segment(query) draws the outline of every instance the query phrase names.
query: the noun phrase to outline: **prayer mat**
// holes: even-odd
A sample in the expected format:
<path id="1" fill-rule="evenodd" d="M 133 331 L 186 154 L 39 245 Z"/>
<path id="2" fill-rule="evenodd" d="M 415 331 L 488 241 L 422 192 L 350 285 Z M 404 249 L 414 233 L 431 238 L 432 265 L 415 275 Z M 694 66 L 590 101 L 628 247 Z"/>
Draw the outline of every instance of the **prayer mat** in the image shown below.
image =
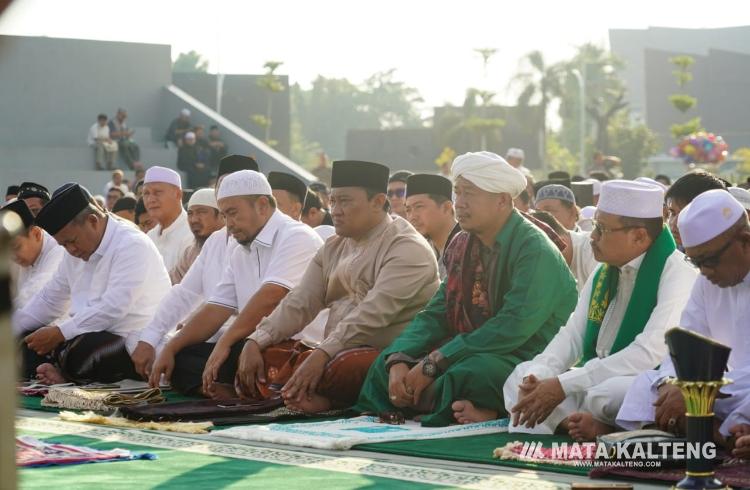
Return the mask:
<path id="1" fill-rule="evenodd" d="M 671 468 L 665 469 L 659 469 L 641 470 L 633 468 L 625 468 L 613 466 L 607 467 L 599 467 L 592 469 L 589 473 L 590 478 L 606 478 L 615 477 L 642 480 L 652 480 L 667 482 L 677 482 L 684 478 L 685 474 L 684 469 Z M 719 465 L 715 468 L 715 476 L 726 485 L 733 487 L 746 488 L 750 487 L 750 463 L 739 460 L 731 460 L 723 464 Z"/>
<path id="2" fill-rule="evenodd" d="M 258 422 L 269 421 L 265 418 L 251 417 L 257 414 L 267 414 L 283 406 L 283 401 L 280 397 L 268 400 L 258 401 L 251 401 L 239 399 L 224 400 L 220 401 L 204 399 L 172 403 L 166 403 L 148 406 L 124 407 L 120 409 L 120 414 L 129 419 L 139 421 L 194 421 L 211 421 L 217 425 L 225 425 Z"/>
<path id="3" fill-rule="evenodd" d="M 155 430 L 196 434 L 206 434 L 213 425 L 211 422 L 139 422 L 126 419 L 121 417 L 107 416 L 100 415 L 90 411 L 81 414 L 64 411 L 59 414 L 61 420 L 84 423 L 136 429 Z"/>
<path id="4" fill-rule="evenodd" d="M 529 442 L 513 441 L 501 447 L 496 448 L 493 452 L 493 457 L 503 460 L 512 460 L 535 463 L 553 464 L 575 466 L 582 466 L 582 463 L 592 463 L 595 459 L 597 447 L 597 443 L 591 442 L 574 444 L 570 446 L 572 450 L 559 455 L 549 446 L 545 447 L 542 443 L 534 442 Z"/>
<path id="5" fill-rule="evenodd" d="M 118 448 L 106 450 L 102 450 L 79 446 L 41 441 L 31 436 L 16 437 L 16 460 L 17 466 L 26 467 L 38 467 L 114 461 L 123 461 L 141 459 L 151 460 L 156 459 L 156 455 L 149 453 L 137 454 L 125 449 Z"/>
<path id="6" fill-rule="evenodd" d="M 424 427 L 417 422 L 410 421 L 397 425 L 380 422 L 378 417 L 368 416 L 361 416 L 354 418 L 317 422 L 286 424 L 272 424 L 261 426 L 237 427 L 216 431 L 213 434 L 218 436 L 253 441 L 273 443 L 322 449 L 346 450 L 357 444 L 413 440 L 453 438 L 507 432 L 508 419 L 503 419 L 480 423 L 439 427 Z"/>
<path id="7" fill-rule="evenodd" d="M 160 389 L 141 389 L 140 391 L 133 389 L 123 391 L 99 390 L 82 389 L 77 387 L 51 387 L 41 402 L 42 406 L 64 409 L 107 411 L 117 407 L 133 406 L 160 403 L 165 400 Z"/>

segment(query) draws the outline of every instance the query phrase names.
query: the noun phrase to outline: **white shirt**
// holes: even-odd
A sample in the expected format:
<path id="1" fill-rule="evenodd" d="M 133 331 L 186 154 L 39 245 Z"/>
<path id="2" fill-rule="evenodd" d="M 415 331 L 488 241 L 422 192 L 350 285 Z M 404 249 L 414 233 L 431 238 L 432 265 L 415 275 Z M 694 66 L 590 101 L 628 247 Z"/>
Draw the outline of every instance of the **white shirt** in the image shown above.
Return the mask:
<path id="1" fill-rule="evenodd" d="M 200 253 L 193 263 L 180 283 L 174 285 L 160 303 L 157 312 L 141 334 L 140 339 L 156 348 L 175 327 L 204 303 L 210 294 L 220 281 L 228 265 L 228 260 L 232 250 L 239 245 L 234 238 L 227 233 L 226 227 L 211 234 L 204 244 Z M 222 331 L 230 325 L 234 318 L 230 318 L 222 327 Z"/>
<path id="2" fill-rule="evenodd" d="M 194 242 L 194 236 L 191 231 L 188 223 L 187 212 L 182 208 L 178 218 L 166 228 L 163 229 L 160 223 L 147 233 L 153 242 L 163 258 L 164 264 L 168 271 L 173 269 L 187 248 L 189 248 Z"/>
<path id="3" fill-rule="evenodd" d="M 331 236 L 336 234 L 334 226 L 328 225 L 320 225 L 312 229 L 321 237 L 324 242 Z"/>
<path id="4" fill-rule="evenodd" d="M 87 138 L 87 142 L 90 146 L 94 146 L 97 142 L 97 138 L 102 139 L 110 139 L 110 134 L 108 125 L 100 126 L 98 122 L 93 124 L 90 128 Z"/>
<path id="5" fill-rule="evenodd" d="M 19 334 L 45 326 L 68 312 L 69 318 L 58 325 L 65 339 L 70 340 L 79 335 L 90 332 L 108 331 L 126 338 L 126 346 L 131 353 L 135 347 L 139 334 L 154 314 L 160 301 L 169 290 L 171 283 L 160 256 L 153 243 L 138 230 L 109 216 L 107 220 L 105 231 L 100 245 L 87 262 L 66 253 L 60 266 L 51 280 L 25 307 L 15 313 L 13 320 L 14 333 Z"/>
<path id="6" fill-rule="evenodd" d="M 567 323 L 550 342 L 543 352 L 533 359 L 533 373 L 544 378 L 557 376 L 566 395 L 583 391 L 615 376 L 634 376 L 658 365 L 666 353 L 664 333 L 668 328 L 677 325 L 682 311 L 689 298 L 691 289 L 698 273 L 693 267 L 684 260 L 684 254 L 675 250 L 668 258 L 661 275 L 657 296 L 657 303 L 643 330 L 630 345 L 610 356 L 610 352 L 632 294 L 637 273 L 644 258 L 644 253 L 621 268 L 616 297 L 611 301 L 601 325 L 596 347 L 597 357 L 590 360 L 582 367 L 570 370 L 583 355 L 583 346 L 594 274 L 590 276 L 582 291 L 575 309 Z"/>
<path id="7" fill-rule="evenodd" d="M 65 249 L 58 244 L 54 238 L 45 231 L 42 230 L 42 248 L 40 253 L 35 262 L 30 267 L 19 267 L 16 279 L 16 285 L 17 291 L 14 300 L 14 306 L 17 310 L 23 307 L 43 288 L 45 284 L 51 280 L 58 268 L 65 254 Z"/>
<path id="8" fill-rule="evenodd" d="M 577 282 L 577 287 L 579 295 L 589 277 L 599 265 L 594 256 L 590 241 L 590 233 L 581 231 L 569 231 L 573 253 L 570 268 Z"/>
<path id="9" fill-rule="evenodd" d="M 103 191 L 103 195 L 106 196 L 108 193 L 110 189 L 115 188 L 120 189 L 123 194 L 124 195 L 128 193 L 129 191 L 128 185 L 124 183 L 124 182 L 119 185 L 114 185 L 113 181 L 109 181 L 104 187 Z"/>
<path id="10" fill-rule="evenodd" d="M 232 250 L 227 267 L 220 282 L 210 296 L 209 303 L 236 310 L 241 309 L 256 292 L 266 283 L 276 284 L 290 290 L 299 282 L 307 267 L 322 244 L 322 239 L 308 226 L 291 218 L 276 210 L 260 232 L 250 244 L 237 246 Z"/>

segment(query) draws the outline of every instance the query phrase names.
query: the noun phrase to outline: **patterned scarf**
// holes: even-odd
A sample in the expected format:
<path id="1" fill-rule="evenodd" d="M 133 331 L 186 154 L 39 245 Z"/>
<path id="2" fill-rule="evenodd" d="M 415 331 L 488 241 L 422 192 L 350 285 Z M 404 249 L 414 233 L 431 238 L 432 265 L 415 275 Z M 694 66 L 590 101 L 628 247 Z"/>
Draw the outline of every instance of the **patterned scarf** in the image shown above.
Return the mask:
<path id="1" fill-rule="evenodd" d="M 657 302 L 657 295 L 661 275 L 668 258 L 676 249 L 675 241 L 668 229 L 664 228 L 647 252 L 637 274 L 633 292 L 628 304 L 624 317 L 619 327 L 610 355 L 615 353 L 631 344 L 637 335 L 642 332 Z M 595 273 L 584 340 L 584 352 L 580 365 L 597 356 L 596 346 L 602 322 L 611 301 L 617 293 L 619 274 L 618 268 L 603 264 Z"/>
<path id="2" fill-rule="evenodd" d="M 481 258 L 481 243 L 479 239 L 468 233 L 460 232 L 452 241 L 445 253 L 445 261 L 447 272 L 445 291 L 445 300 L 447 311 L 447 319 L 456 334 L 471 332 L 479 327 L 492 316 L 489 299 L 489 289 L 490 271 L 485 271 Z"/>

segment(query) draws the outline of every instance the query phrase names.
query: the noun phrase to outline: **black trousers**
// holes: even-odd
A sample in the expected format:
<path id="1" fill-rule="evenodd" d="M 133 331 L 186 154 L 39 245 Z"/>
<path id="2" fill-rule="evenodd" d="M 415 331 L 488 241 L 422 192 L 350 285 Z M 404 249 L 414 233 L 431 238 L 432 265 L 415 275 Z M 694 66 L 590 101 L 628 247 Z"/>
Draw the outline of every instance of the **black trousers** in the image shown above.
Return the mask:
<path id="1" fill-rule="evenodd" d="M 109 332 L 102 331 L 83 334 L 63 343 L 49 355 L 41 356 L 29 349 L 25 343 L 21 342 L 21 350 L 23 362 L 23 375 L 26 380 L 36 377 L 36 368 L 43 363 L 50 363 L 59 368 L 65 379 L 80 384 L 84 384 L 92 382 L 103 382 L 107 383 L 127 379 L 140 379 L 134 368 L 131 358 L 125 346 L 125 338 Z"/>
<path id="2" fill-rule="evenodd" d="M 179 392 L 186 395 L 194 395 L 199 394 L 199 389 L 203 386 L 202 377 L 206 363 L 212 352 L 215 344 L 211 343 L 200 343 L 182 349 L 175 357 L 175 365 L 171 379 L 171 386 Z M 228 358 L 220 368 L 218 376 L 218 382 L 228 384 L 234 384 L 235 375 L 237 371 L 239 357 L 246 341 L 242 340 L 231 347 Z"/>

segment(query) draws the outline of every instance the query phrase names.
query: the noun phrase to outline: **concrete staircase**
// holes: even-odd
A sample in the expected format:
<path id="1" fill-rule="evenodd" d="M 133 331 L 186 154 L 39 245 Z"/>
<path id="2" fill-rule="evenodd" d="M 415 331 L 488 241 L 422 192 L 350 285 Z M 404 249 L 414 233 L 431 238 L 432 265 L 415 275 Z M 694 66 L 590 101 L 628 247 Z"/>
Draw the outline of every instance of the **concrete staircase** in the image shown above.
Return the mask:
<path id="1" fill-rule="evenodd" d="M 0 192 L 4 192 L 7 185 L 18 184 L 24 181 L 33 181 L 48 187 L 51 191 L 67 182 L 77 182 L 85 186 L 94 194 L 102 193 L 104 184 L 110 180 L 111 175 L 109 171 L 95 171 L 93 150 L 85 144 L 85 129 L 77 142 L 69 141 L 68 145 L 62 144 L 28 147 L 0 146 Z M 137 127 L 134 138 L 141 148 L 141 160 L 146 168 L 155 165 L 176 168 L 177 151 L 173 148 L 167 149 L 162 142 L 153 141 L 151 128 Z M 116 166 L 124 171 L 127 179 L 133 180 L 133 174 L 119 158 Z"/>

